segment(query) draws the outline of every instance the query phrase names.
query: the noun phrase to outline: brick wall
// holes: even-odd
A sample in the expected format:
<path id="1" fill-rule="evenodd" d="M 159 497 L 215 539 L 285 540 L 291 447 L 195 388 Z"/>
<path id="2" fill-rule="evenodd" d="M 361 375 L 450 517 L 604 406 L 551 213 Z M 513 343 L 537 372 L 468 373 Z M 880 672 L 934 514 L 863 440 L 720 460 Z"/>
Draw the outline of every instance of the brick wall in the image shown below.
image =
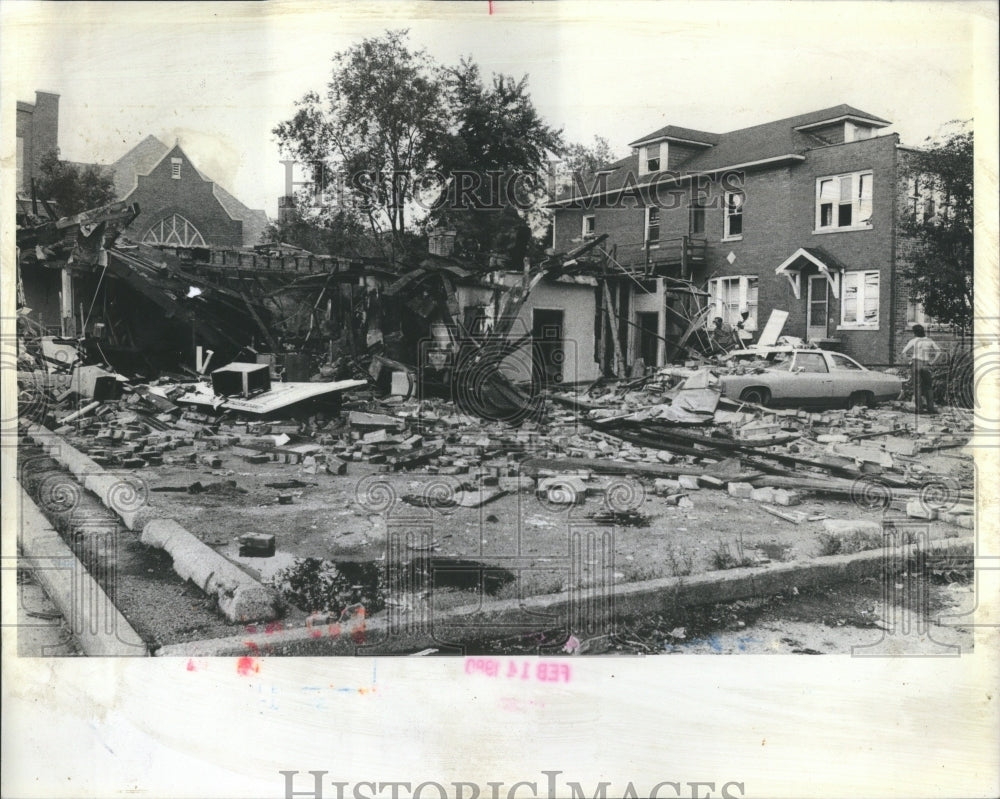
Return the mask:
<path id="1" fill-rule="evenodd" d="M 894 326 L 893 301 L 893 246 L 898 200 L 896 158 L 897 136 L 890 135 L 809 150 L 804 162 L 793 168 L 794 177 L 792 205 L 796 209 L 791 228 L 797 247 L 818 247 L 841 263 L 846 271 L 877 269 L 880 273 L 879 325 L 877 330 L 837 330 L 841 317 L 841 298 L 831 296 L 829 334 L 841 341 L 841 350 L 865 364 L 886 364 L 893 361 L 890 346 Z M 871 229 L 815 233 L 816 185 L 817 178 L 871 169 L 874 173 Z M 805 295 L 805 280 L 803 276 L 803 296 L 798 303 L 802 329 L 804 333 Z"/>
<path id="2" fill-rule="evenodd" d="M 59 94 L 37 91 L 35 104 L 19 102 L 17 106 L 16 121 L 16 136 L 23 141 L 23 192 L 30 192 L 32 178 L 38 179 L 40 172 L 40 164 L 45 155 L 58 149 Z"/>
<path id="3" fill-rule="evenodd" d="M 828 336 L 840 339 L 842 350 L 864 363 L 884 364 L 891 362 L 893 330 L 899 330 L 898 311 L 893 313 L 893 245 L 897 202 L 896 137 L 892 135 L 807 150 L 804 161 L 743 172 L 745 199 L 742 236 L 727 240 L 724 235 L 723 181 L 719 180 L 701 184 L 707 200 L 704 238 L 709 242 L 705 266 L 691 276 L 703 288 L 710 278 L 751 275 L 759 277 L 759 327 L 763 326 L 772 308 L 789 312 L 783 333 L 806 338 L 807 275 L 818 273 L 812 266 L 802 274 L 800 297 L 796 298 L 786 277 L 775 275 L 775 269 L 801 247 L 820 248 L 848 270 L 878 270 L 880 274 L 880 314 L 878 330 L 840 330 L 840 298 L 830 295 Z M 872 229 L 816 233 L 816 178 L 870 169 L 874 172 Z M 555 249 L 568 250 L 580 242 L 582 215 L 595 215 L 595 233 L 609 233 L 608 247 L 617 246 L 620 259 L 641 256 L 645 217 L 643 208 L 599 209 L 562 209 L 555 211 Z M 660 241 L 687 234 L 689 227 L 689 210 L 685 191 L 679 196 L 665 186 L 660 192 Z"/>
<path id="4" fill-rule="evenodd" d="M 128 202 L 139 202 L 140 214 L 128 229 L 129 235 L 140 240 L 152 226 L 176 213 L 182 216 L 197 228 L 208 245 L 241 247 L 243 242 L 242 222 L 231 218 L 213 193 L 213 183 L 202 178 L 180 148 L 176 145 L 148 175 L 138 175 L 136 188 L 126 198 Z M 181 158 L 179 179 L 171 178 L 173 158 Z"/>

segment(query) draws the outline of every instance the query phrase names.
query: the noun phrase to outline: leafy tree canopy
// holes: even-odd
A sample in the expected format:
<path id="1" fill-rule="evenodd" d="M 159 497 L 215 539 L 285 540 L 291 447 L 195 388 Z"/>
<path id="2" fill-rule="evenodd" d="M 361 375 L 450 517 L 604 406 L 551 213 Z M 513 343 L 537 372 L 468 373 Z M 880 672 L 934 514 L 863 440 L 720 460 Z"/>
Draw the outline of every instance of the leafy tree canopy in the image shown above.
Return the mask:
<path id="1" fill-rule="evenodd" d="M 298 102 L 294 117 L 277 125 L 273 131 L 283 149 L 296 161 L 314 165 L 314 177 L 326 190 L 339 180 L 338 193 L 348 198 L 347 212 L 364 221 L 373 240 L 382 244 L 387 255 L 401 255 L 412 245 L 411 231 L 430 224 L 455 226 L 469 256 L 496 249 L 498 235 L 511 234 L 510 223 L 517 219 L 526 230 L 533 214 L 541 213 L 543 181 L 520 180 L 509 194 L 503 181 L 499 198 L 487 173 L 542 173 L 548 153 L 562 148 L 560 134 L 543 123 L 528 94 L 527 80 L 497 74 L 485 83 L 476 64 L 464 58 L 456 68 L 444 69 L 424 51 L 411 49 L 405 29 L 367 39 L 334 56 L 332 74 L 324 97 L 312 91 Z M 462 186 L 456 185 L 456 173 L 471 175 Z M 524 230 L 513 234 L 523 239 Z"/>
<path id="2" fill-rule="evenodd" d="M 69 216 L 113 202 L 116 198 L 113 179 L 96 165 L 78 165 L 60 160 L 58 150 L 52 150 L 43 157 L 40 163 L 40 177 L 36 186 L 36 192 L 39 199 L 55 201 L 61 214 Z"/>
<path id="3" fill-rule="evenodd" d="M 928 139 L 924 148 L 910 155 L 908 167 L 917 196 L 910 213 L 900 227 L 912 240 L 908 266 L 903 270 L 915 296 L 923 305 L 925 313 L 940 322 L 965 331 L 971 330 L 974 311 L 974 284 L 973 198 L 974 144 L 973 131 L 964 123 L 955 123 L 952 131 L 937 139 Z"/>

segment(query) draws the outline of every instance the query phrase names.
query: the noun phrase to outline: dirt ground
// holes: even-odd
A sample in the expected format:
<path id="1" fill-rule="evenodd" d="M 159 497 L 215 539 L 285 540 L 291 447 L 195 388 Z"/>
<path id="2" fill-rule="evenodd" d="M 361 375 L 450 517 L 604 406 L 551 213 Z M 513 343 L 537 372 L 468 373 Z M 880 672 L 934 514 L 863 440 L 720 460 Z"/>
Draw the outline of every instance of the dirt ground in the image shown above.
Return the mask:
<path id="1" fill-rule="evenodd" d="M 652 479 L 593 475 L 584 501 L 572 505 L 556 504 L 530 490 L 508 493 L 478 508 L 450 505 L 470 475 L 441 475 L 431 466 L 393 473 L 365 460 L 350 460 L 345 476 L 278 461 L 249 463 L 246 450 L 226 446 L 209 450 L 203 441 L 165 450 L 162 462 L 123 472 L 140 481 L 146 502 L 161 514 L 171 517 L 253 576 L 289 588 L 289 573 L 305 558 L 336 565 L 346 582 L 343 603 L 362 602 L 371 614 L 386 606 L 386 557 L 399 566 L 420 562 L 428 568 L 431 601 L 436 610 L 470 603 L 478 594 L 507 599 L 564 591 L 572 585 L 571 559 L 580 555 L 592 572 L 604 566 L 616 584 L 703 573 L 740 564 L 765 567 L 774 562 L 807 562 L 825 554 L 823 519 L 882 521 L 906 517 L 902 505 L 869 509 L 850 499 L 804 493 L 802 503 L 790 509 L 805 519 L 799 525 L 772 515 L 757 501 L 730 496 L 724 488 L 686 489 L 686 500 L 655 495 Z M 197 587 L 185 584 L 172 570 L 169 555 L 141 544 L 136 534 L 118 528 L 113 593 L 117 604 L 143 638 L 152 645 L 234 635 L 241 627 L 227 623 Z M 969 466 L 960 449 L 921 453 L 921 463 L 933 472 L 946 474 Z M 277 553 L 270 557 L 242 557 L 237 539 L 248 532 L 274 535 Z M 325 609 L 308 591 L 291 594 L 285 591 L 290 603 L 285 623 L 301 622 L 310 612 Z M 589 531 L 607 536 L 613 559 L 596 550 L 573 554 L 573 535 Z M 925 527 L 931 540 L 971 536 L 970 531 L 935 520 Z M 93 517 L 109 516 L 95 498 L 85 494 L 80 507 Z M 56 528 L 70 533 L 78 553 L 87 549 L 67 517 Z M 823 641 L 802 643 L 802 635 L 790 633 L 782 637 L 802 644 L 787 647 L 823 651 Z M 68 435 L 69 442 L 85 450 L 90 443 L 85 435 Z M 33 469 L 59 470 L 51 459 L 35 462 Z M 218 457 L 217 466 L 206 466 L 199 456 Z M 623 449 L 622 460 L 640 460 Z M 502 452 L 494 464 L 508 466 Z M 39 454 L 27 447 L 21 458 Z M 677 646 L 695 646 L 691 637 Z M 609 518 L 609 510 L 628 511 Z"/>

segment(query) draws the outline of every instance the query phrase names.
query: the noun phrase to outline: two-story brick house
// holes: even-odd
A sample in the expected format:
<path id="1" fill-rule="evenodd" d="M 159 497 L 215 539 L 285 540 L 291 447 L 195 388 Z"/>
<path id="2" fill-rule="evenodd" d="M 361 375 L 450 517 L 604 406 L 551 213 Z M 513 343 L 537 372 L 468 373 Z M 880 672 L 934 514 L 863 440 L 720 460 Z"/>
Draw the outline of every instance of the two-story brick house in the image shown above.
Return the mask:
<path id="1" fill-rule="evenodd" d="M 734 325 L 746 311 L 748 331 L 759 331 L 773 309 L 788 312 L 782 333 L 837 348 L 867 364 L 897 363 L 906 331 L 908 293 L 901 279 L 900 216 L 913 208 L 906 181 L 907 149 L 900 147 L 897 134 L 882 135 L 889 121 L 847 105 L 842 105 L 719 135 L 670 125 L 633 141 L 632 154 L 554 201 L 554 249 L 566 252 L 588 236 L 608 233 L 608 261 L 621 274 L 615 312 L 624 318 L 620 332 L 627 361 L 665 362 L 671 339 L 681 334 L 684 322 L 672 310 L 671 278 L 682 279 L 705 291 L 715 314 Z"/>

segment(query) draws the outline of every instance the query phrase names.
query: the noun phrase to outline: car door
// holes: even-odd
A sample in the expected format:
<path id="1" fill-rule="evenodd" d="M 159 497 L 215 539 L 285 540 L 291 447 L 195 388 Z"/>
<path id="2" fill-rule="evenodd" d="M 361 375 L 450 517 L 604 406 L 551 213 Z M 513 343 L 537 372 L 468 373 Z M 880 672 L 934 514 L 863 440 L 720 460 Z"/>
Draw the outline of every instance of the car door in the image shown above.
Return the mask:
<path id="1" fill-rule="evenodd" d="M 825 405 L 835 402 L 833 379 L 824 356 L 823 352 L 795 352 L 789 379 L 791 391 L 789 399 L 808 405 Z"/>

